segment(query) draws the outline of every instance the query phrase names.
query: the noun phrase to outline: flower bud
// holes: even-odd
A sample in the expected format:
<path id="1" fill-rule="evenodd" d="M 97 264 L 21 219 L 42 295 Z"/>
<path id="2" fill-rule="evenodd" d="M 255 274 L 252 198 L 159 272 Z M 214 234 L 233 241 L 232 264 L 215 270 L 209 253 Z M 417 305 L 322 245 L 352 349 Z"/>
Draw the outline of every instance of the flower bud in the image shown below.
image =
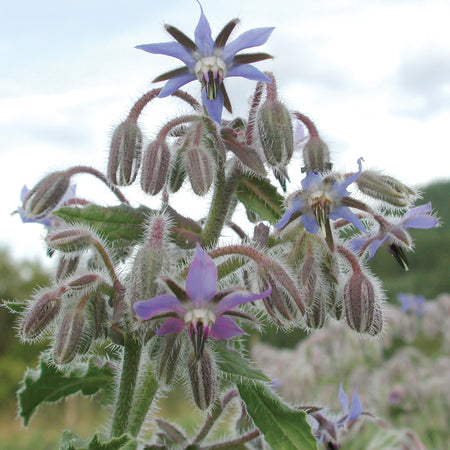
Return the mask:
<path id="1" fill-rule="evenodd" d="M 317 170 L 322 173 L 331 169 L 330 156 L 329 150 L 327 144 L 318 136 L 311 136 L 310 138 L 303 148 L 303 155 L 304 167 L 301 171 L 309 172 Z"/>
<path id="2" fill-rule="evenodd" d="M 366 275 L 361 272 L 355 272 L 344 286 L 343 295 L 345 319 L 350 328 L 361 333 L 369 333 L 373 326 L 376 316 L 376 312 L 378 301 L 378 290 L 376 284 L 371 281 Z"/>
<path id="3" fill-rule="evenodd" d="M 56 288 L 54 289 L 44 289 L 38 292 L 22 320 L 20 324 L 19 332 L 21 337 L 26 340 L 38 337 L 52 322 L 58 314 L 61 306 L 61 295 L 63 292 L 63 288 Z"/>
<path id="4" fill-rule="evenodd" d="M 128 118 L 115 129 L 111 142 L 107 171 L 107 177 L 110 182 L 116 185 L 123 186 L 131 185 L 135 179 L 141 162 L 142 144 L 143 140 L 142 133 L 136 121 Z"/>
<path id="5" fill-rule="evenodd" d="M 96 288 L 101 280 L 100 274 L 96 273 L 90 273 L 83 275 L 74 279 L 67 284 L 67 289 L 72 291 L 87 290 L 92 290 Z"/>
<path id="6" fill-rule="evenodd" d="M 155 141 L 150 143 L 145 152 L 142 163 L 141 182 L 141 187 L 144 192 L 151 195 L 157 195 L 163 188 L 165 184 L 169 168 L 170 158 L 170 149 L 165 141 Z"/>
<path id="7" fill-rule="evenodd" d="M 156 374 L 159 381 L 167 386 L 169 386 L 173 381 L 182 365 L 180 361 L 183 351 L 185 348 L 183 341 L 183 337 L 177 334 L 172 334 L 162 337 L 155 337 L 152 349 L 151 350 L 151 359 L 156 361 Z"/>
<path id="8" fill-rule="evenodd" d="M 94 234 L 86 227 L 77 225 L 75 226 L 70 226 L 64 229 L 57 229 L 49 233 L 45 239 L 46 242 L 49 248 L 66 253 L 78 252 L 87 248 L 96 240 Z"/>
<path id="9" fill-rule="evenodd" d="M 60 365 L 68 363 L 72 360 L 79 351 L 82 346 L 82 337 L 85 324 L 85 317 L 83 309 L 77 308 L 71 310 L 67 310 L 60 323 L 54 339 L 53 354 L 53 358 L 56 363 Z"/>
<path id="10" fill-rule="evenodd" d="M 326 309 L 326 298 L 322 295 L 324 290 L 317 287 L 317 275 L 313 271 L 309 276 L 307 281 L 304 286 L 302 292 L 306 306 L 305 321 L 307 326 L 312 329 L 318 329 L 323 327 L 325 323 L 327 310 Z"/>
<path id="11" fill-rule="evenodd" d="M 57 282 L 73 274 L 76 270 L 78 266 L 80 259 L 79 255 L 66 255 L 62 254 L 59 259 L 56 270 L 55 279 Z"/>
<path id="12" fill-rule="evenodd" d="M 70 177 L 68 176 L 66 171 L 56 171 L 43 178 L 36 186 L 31 189 L 25 197 L 23 203 L 23 208 L 27 216 L 33 218 L 41 218 L 49 214 L 59 203 L 68 189 L 70 184 Z"/>
<path id="13" fill-rule="evenodd" d="M 183 148 L 178 149 L 170 167 L 169 182 L 169 186 L 170 192 L 175 193 L 181 188 L 183 184 L 186 177 L 186 171 L 184 165 L 184 156 L 185 148 L 181 147 Z"/>
<path id="14" fill-rule="evenodd" d="M 406 207 L 415 201 L 418 197 L 417 191 L 409 187 L 392 177 L 384 175 L 374 170 L 365 170 L 367 171 L 362 171 L 356 182 L 360 191 L 369 196 L 383 201 L 391 205 L 398 207 Z"/>
<path id="15" fill-rule="evenodd" d="M 186 170 L 194 193 L 201 197 L 207 194 L 211 186 L 213 180 L 214 166 L 214 161 L 209 152 L 208 149 L 202 146 L 194 147 L 186 149 L 185 157 L 186 159 Z"/>
<path id="16" fill-rule="evenodd" d="M 210 353 L 206 348 L 202 355 L 199 359 L 192 358 L 188 365 L 191 388 L 195 403 L 202 410 L 208 409 L 215 397 L 216 376 L 214 364 Z"/>
<path id="17" fill-rule="evenodd" d="M 273 167 L 286 166 L 289 162 L 293 154 L 294 148 L 293 129 L 291 117 L 289 110 L 278 99 L 273 100 L 267 100 L 258 111 L 257 121 L 260 139 L 267 162 Z"/>
<path id="18" fill-rule="evenodd" d="M 107 335 L 107 324 L 108 320 L 106 308 L 106 304 L 104 296 L 102 290 L 96 290 L 90 293 L 86 305 L 86 315 L 88 323 L 88 327 L 91 331 L 92 335 L 92 340 Z M 84 339 L 87 341 L 89 339 Z"/>

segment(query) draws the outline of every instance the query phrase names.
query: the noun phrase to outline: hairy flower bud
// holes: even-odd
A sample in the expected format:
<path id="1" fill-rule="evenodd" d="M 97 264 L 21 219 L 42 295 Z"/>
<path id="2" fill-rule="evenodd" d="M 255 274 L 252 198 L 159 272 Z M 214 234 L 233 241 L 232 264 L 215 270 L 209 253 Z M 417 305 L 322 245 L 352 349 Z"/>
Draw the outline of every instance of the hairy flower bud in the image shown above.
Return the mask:
<path id="1" fill-rule="evenodd" d="M 108 335 L 107 334 L 107 329 L 108 317 L 107 315 L 105 298 L 103 292 L 100 290 L 95 290 L 89 294 L 89 297 L 86 303 L 86 315 L 89 327 L 91 331 L 93 339 Z M 85 341 L 89 341 L 86 338 Z"/>
<path id="2" fill-rule="evenodd" d="M 318 136 L 311 136 L 310 138 L 303 148 L 303 155 L 304 167 L 302 170 L 306 172 L 318 171 L 322 173 L 331 169 L 330 156 L 329 150 L 327 144 Z"/>
<path id="3" fill-rule="evenodd" d="M 360 175 L 356 182 L 360 191 L 369 196 L 383 201 L 391 205 L 398 207 L 405 207 L 409 205 L 417 199 L 418 195 L 416 191 L 392 177 L 384 175 L 374 170 L 364 170 Z"/>
<path id="4" fill-rule="evenodd" d="M 184 161 L 184 156 L 185 148 L 183 147 L 178 149 L 175 156 L 172 161 L 170 167 L 169 182 L 169 186 L 170 192 L 174 193 L 178 191 L 182 186 L 186 177 L 186 173 Z"/>
<path id="5" fill-rule="evenodd" d="M 362 272 L 355 272 L 350 278 L 345 285 L 343 291 L 344 312 L 346 321 L 350 328 L 361 333 L 370 333 L 375 321 L 377 308 L 379 301 L 378 286 L 373 282 Z"/>
<path id="6" fill-rule="evenodd" d="M 73 360 L 73 359 L 82 347 L 82 337 L 85 324 L 85 315 L 83 309 L 75 308 L 75 309 L 66 311 L 60 323 L 54 339 L 53 356 L 55 362 L 60 365 L 65 364 Z"/>
<path id="7" fill-rule="evenodd" d="M 183 340 L 183 337 L 178 334 L 171 334 L 163 337 L 155 337 L 154 339 L 152 348 L 150 354 L 151 359 L 156 361 L 156 374 L 159 381 L 167 386 L 169 386 L 173 381 L 182 365 L 180 362 L 181 357 L 185 348 Z"/>
<path id="8" fill-rule="evenodd" d="M 150 143 L 145 152 L 142 163 L 141 182 L 141 187 L 144 192 L 151 195 L 157 195 L 163 188 L 166 182 L 167 174 L 169 169 L 170 157 L 170 149 L 165 141 L 155 141 Z"/>
<path id="9" fill-rule="evenodd" d="M 76 270 L 78 266 L 80 259 L 79 255 L 68 255 L 62 254 L 59 258 L 56 270 L 55 277 L 55 281 L 59 281 L 73 274 Z"/>
<path id="10" fill-rule="evenodd" d="M 70 177 L 68 176 L 66 171 L 56 171 L 43 178 L 36 186 L 31 189 L 25 197 L 23 203 L 23 208 L 27 216 L 36 219 L 41 218 L 49 214 L 59 203 L 68 189 L 70 184 Z"/>
<path id="11" fill-rule="evenodd" d="M 212 184 L 214 171 L 214 161 L 208 149 L 202 146 L 194 147 L 186 149 L 185 158 L 186 171 L 188 175 L 194 193 L 201 197 L 207 194 Z"/>
<path id="12" fill-rule="evenodd" d="M 142 144 L 143 140 L 142 133 L 136 121 L 132 119 L 128 118 L 115 129 L 111 142 L 107 171 L 107 177 L 110 182 L 116 185 L 123 186 L 131 185 L 135 179 L 141 162 Z"/>
<path id="13" fill-rule="evenodd" d="M 20 323 L 19 333 L 22 338 L 27 340 L 36 338 L 48 327 L 59 313 L 61 302 L 61 296 L 63 292 L 64 288 L 52 288 L 50 289 L 43 289 L 36 294 L 34 299 Z"/>
<path id="14" fill-rule="evenodd" d="M 70 226 L 63 229 L 58 229 L 50 232 L 45 239 L 46 243 L 49 248 L 66 253 L 78 252 L 87 248 L 96 240 L 94 234 L 86 227 L 77 225 L 75 226 Z"/>
<path id="15" fill-rule="evenodd" d="M 278 100 L 267 100 L 258 111 L 257 117 L 257 121 L 260 139 L 267 162 L 274 168 L 279 166 L 284 167 L 288 164 L 293 154 L 294 148 L 293 129 L 291 117 L 290 113 L 286 106 Z"/>
<path id="16" fill-rule="evenodd" d="M 202 410 L 208 409 L 215 397 L 216 376 L 214 364 L 210 353 L 206 348 L 205 350 L 200 358 L 192 358 L 188 365 L 189 375 L 192 392 L 196 405 Z"/>

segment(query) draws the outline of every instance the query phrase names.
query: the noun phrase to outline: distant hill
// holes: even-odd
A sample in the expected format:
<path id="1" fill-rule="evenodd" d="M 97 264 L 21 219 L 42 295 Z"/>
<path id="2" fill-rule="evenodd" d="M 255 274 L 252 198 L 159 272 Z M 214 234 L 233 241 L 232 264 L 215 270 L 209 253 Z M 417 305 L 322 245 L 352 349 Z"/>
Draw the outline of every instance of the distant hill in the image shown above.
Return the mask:
<path id="1" fill-rule="evenodd" d="M 416 204 L 422 204 L 431 201 L 433 209 L 441 220 L 442 227 L 429 230 L 410 229 L 411 235 L 415 242 L 415 252 L 407 254 L 411 272 L 405 272 L 387 251 L 379 251 L 370 263 L 373 272 L 380 276 L 390 300 L 396 303 L 396 297 L 399 292 L 404 292 L 424 295 L 428 299 L 434 299 L 439 293 L 450 292 L 450 233 L 449 229 L 450 217 L 450 181 L 434 183 L 421 188 L 423 198 Z"/>

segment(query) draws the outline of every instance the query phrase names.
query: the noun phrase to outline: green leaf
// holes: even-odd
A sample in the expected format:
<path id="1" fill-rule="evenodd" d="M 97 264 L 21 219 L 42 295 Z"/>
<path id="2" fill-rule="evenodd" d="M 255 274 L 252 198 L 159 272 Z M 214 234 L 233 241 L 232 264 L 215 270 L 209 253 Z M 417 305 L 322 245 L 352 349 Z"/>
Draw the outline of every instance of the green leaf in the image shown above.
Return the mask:
<path id="1" fill-rule="evenodd" d="M 16 300 L 2 300 L 2 305 L 11 313 L 12 313 L 16 314 L 21 313 L 26 309 L 27 305 L 27 303 L 22 301 Z"/>
<path id="2" fill-rule="evenodd" d="M 43 403 L 54 403 L 70 395 L 80 392 L 84 395 L 90 396 L 103 389 L 107 394 L 111 394 L 114 380 L 114 371 L 110 366 L 104 363 L 100 365 L 95 362 L 91 359 L 88 363 L 81 363 L 69 370 L 62 370 L 56 367 L 47 353 L 41 356 L 40 363 L 37 369 L 28 369 L 25 374 L 22 387 L 18 390 L 19 412 L 26 426 L 38 407 Z"/>
<path id="3" fill-rule="evenodd" d="M 245 379 L 252 382 L 257 381 L 267 382 L 271 380 L 259 369 L 251 365 L 249 361 L 242 356 L 239 352 L 227 348 L 226 345 L 220 342 L 216 342 L 214 350 L 217 356 L 217 364 L 220 370 L 225 374 L 227 378 L 239 383 Z"/>
<path id="4" fill-rule="evenodd" d="M 306 422 L 306 412 L 294 409 L 282 402 L 280 398 L 266 385 L 259 383 L 246 383 L 241 383 L 237 385 L 241 398 L 245 402 L 247 410 L 249 414 L 258 428 L 263 434 L 265 439 L 272 447 L 278 450 L 317 450 L 317 441 L 312 433 L 310 425 Z"/>
<path id="5" fill-rule="evenodd" d="M 60 450 L 135 450 L 137 446 L 136 440 L 127 434 L 109 439 L 100 433 L 96 433 L 91 440 L 87 442 L 80 438 L 72 430 L 65 430 L 62 434 L 60 442 Z"/>
<path id="6" fill-rule="evenodd" d="M 259 178 L 255 176 L 247 175 L 242 175 L 239 180 L 236 193 L 238 198 L 243 204 L 249 214 L 255 213 L 259 216 L 261 220 L 266 220 L 272 223 L 278 222 L 283 212 L 283 208 L 284 198 L 270 182 L 267 178 Z"/>
<path id="7" fill-rule="evenodd" d="M 63 207 L 51 213 L 70 223 L 82 223 L 90 226 L 104 237 L 116 248 L 127 247 L 135 244 L 142 240 L 145 230 L 145 226 L 149 217 L 157 212 L 142 205 L 136 208 L 123 204 L 118 206 L 104 207 L 97 205 L 90 205 L 83 207 L 74 206 L 70 207 Z M 181 248 L 193 248 L 200 239 L 201 228 L 198 223 L 177 213 L 174 209 L 168 206 L 164 209 L 173 222 L 171 230 L 171 237 Z"/>
<path id="8" fill-rule="evenodd" d="M 63 207 L 51 213 L 70 223 L 82 223 L 90 226 L 106 238 L 116 246 L 126 246 L 137 242 L 143 237 L 144 229 L 144 225 L 148 217 L 153 211 L 142 205 L 137 208 L 124 204 L 117 206 L 104 207 L 97 205 L 90 205 L 82 207 Z"/>

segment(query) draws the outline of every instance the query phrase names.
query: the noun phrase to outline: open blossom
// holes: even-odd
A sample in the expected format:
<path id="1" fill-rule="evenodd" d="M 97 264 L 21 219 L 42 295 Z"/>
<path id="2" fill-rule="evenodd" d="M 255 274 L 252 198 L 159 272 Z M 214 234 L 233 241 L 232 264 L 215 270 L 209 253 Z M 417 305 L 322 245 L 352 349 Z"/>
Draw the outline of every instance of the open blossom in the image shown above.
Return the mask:
<path id="1" fill-rule="evenodd" d="M 19 214 L 21 219 L 23 223 L 38 223 L 47 227 L 49 227 L 55 224 L 55 222 L 62 220 L 50 213 L 40 218 L 34 218 L 28 217 L 26 212 L 23 207 L 19 207 L 16 212 Z M 69 188 L 54 209 L 55 210 L 62 206 L 63 204 L 76 197 L 76 184 L 71 184 Z M 20 196 L 21 204 L 29 192 L 30 191 L 26 185 L 24 185 L 21 191 Z"/>
<path id="2" fill-rule="evenodd" d="M 333 247 L 333 243 L 329 221 L 341 218 L 351 223 L 361 231 L 365 231 L 365 227 L 359 218 L 353 213 L 349 207 L 354 205 L 347 190 L 348 186 L 358 178 L 362 169 L 362 158 L 358 159 L 359 171 L 341 181 L 331 176 L 324 177 L 320 172 L 316 171 L 308 172 L 304 180 L 301 182 L 302 190 L 294 194 L 288 199 L 286 211 L 279 221 L 275 226 L 277 229 L 281 229 L 294 219 L 299 216 L 306 230 L 310 233 L 315 234 L 321 227 L 331 249 Z"/>
<path id="3" fill-rule="evenodd" d="M 410 228 L 425 229 L 435 228 L 439 223 L 439 220 L 431 214 L 432 208 L 431 202 L 409 209 L 400 219 L 390 222 L 383 220 L 380 224 L 378 232 L 372 233 L 359 237 L 351 239 L 348 244 L 352 250 L 361 254 L 367 249 L 368 251 L 368 260 L 372 258 L 381 246 L 386 246 L 388 250 L 405 270 L 408 270 L 408 264 L 403 249 L 411 249 L 412 245 L 410 235 L 405 231 Z"/>
<path id="4" fill-rule="evenodd" d="M 399 293 L 397 297 L 400 304 L 400 308 L 403 312 L 408 313 L 410 312 L 419 317 L 423 314 L 423 312 L 425 305 L 425 297 L 421 295 L 415 295 L 403 293 Z"/>
<path id="5" fill-rule="evenodd" d="M 177 58 L 186 65 L 157 77 L 154 82 L 168 80 L 158 97 L 164 97 L 170 95 L 184 85 L 197 79 L 202 83 L 202 98 L 207 111 L 211 118 L 220 124 L 222 112 L 224 105 L 231 113 L 231 106 L 222 80 L 227 77 L 241 77 L 257 81 L 270 82 L 269 77 L 250 64 L 259 61 L 272 57 L 265 53 L 257 53 L 237 55 L 241 50 L 262 45 L 267 41 L 274 28 L 267 27 L 252 29 L 240 35 L 234 40 L 227 44 L 227 40 L 237 23 L 237 19 L 230 21 L 219 34 L 214 41 L 212 37 L 210 25 L 199 2 L 201 10 L 201 15 L 194 34 L 194 42 L 178 29 L 167 24 L 166 29 L 177 42 L 160 43 L 139 45 L 137 48 L 153 54 L 161 54 Z"/>
<path id="6" fill-rule="evenodd" d="M 316 431 L 319 443 L 325 442 L 326 448 L 340 448 L 338 436 L 338 430 L 344 427 L 360 417 L 363 412 L 362 409 L 362 405 L 358 395 L 356 386 L 353 395 L 351 404 L 350 406 L 348 398 L 343 388 L 340 384 L 339 391 L 339 400 L 341 405 L 342 415 L 334 420 L 329 419 L 319 411 L 311 414 L 314 419 L 318 422 L 318 428 Z"/>
<path id="7" fill-rule="evenodd" d="M 217 292 L 217 269 L 213 259 L 197 244 L 194 257 L 187 275 L 185 289 L 179 286 L 173 281 L 169 279 L 164 280 L 169 288 L 175 295 L 165 294 L 159 295 L 146 301 L 136 302 L 133 306 L 136 313 L 143 320 L 155 319 L 163 317 L 167 318 L 155 333 L 160 336 L 180 332 L 186 327 L 193 344 L 197 360 L 202 356 L 205 343 L 209 337 L 216 339 L 228 339 L 245 332 L 228 316 L 233 315 L 252 320 L 257 320 L 252 316 L 243 312 L 232 311 L 239 305 L 267 297 L 271 293 L 271 288 L 259 294 L 251 293 L 241 289 L 233 289 Z"/>

